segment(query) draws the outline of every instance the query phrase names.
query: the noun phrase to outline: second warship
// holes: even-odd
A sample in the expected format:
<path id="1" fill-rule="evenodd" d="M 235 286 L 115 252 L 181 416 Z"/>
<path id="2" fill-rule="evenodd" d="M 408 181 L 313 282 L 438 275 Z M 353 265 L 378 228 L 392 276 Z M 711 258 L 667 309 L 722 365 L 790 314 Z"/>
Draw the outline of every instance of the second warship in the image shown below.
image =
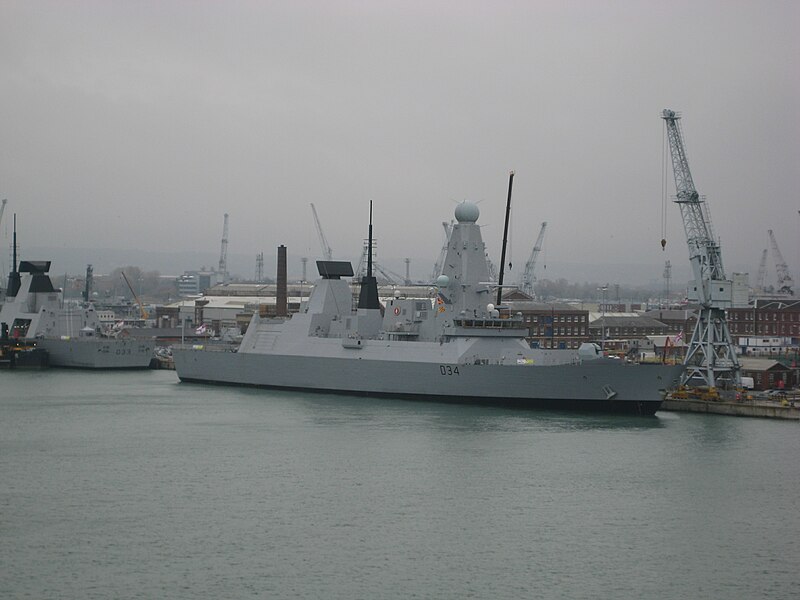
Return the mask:
<path id="1" fill-rule="evenodd" d="M 5 297 L 0 305 L 0 342 L 7 346 L 13 343 L 23 343 L 27 346 L 47 352 L 47 360 L 50 366 L 92 369 L 113 369 L 148 368 L 154 355 L 154 343 L 149 340 L 137 340 L 128 336 L 126 330 L 113 330 L 103 326 L 91 303 L 76 307 L 64 306 L 61 300 L 62 291 L 54 287 L 49 275 L 50 261 L 21 261 L 17 267 L 16 248 L 16 225 L 14 229 L 13 262 Z"/>

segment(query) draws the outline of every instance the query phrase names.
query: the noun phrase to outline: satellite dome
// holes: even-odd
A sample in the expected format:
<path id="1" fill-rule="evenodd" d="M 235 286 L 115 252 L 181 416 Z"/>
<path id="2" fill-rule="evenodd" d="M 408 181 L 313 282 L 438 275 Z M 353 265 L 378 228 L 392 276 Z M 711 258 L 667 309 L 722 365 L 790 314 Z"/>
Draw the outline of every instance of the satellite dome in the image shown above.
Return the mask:
<path id="1" fill-rule="evenodd" d="M 478 207 L 476 204 L 465 201 L 459 204 L 458 204 L 455 210 L 455 218 L 460 223 L 475 223 L 478 219 L 480 212 Z"/>
<path id="2" fill-rule="evenodd" d="M 449 277 L 446 275 L 441 275 L 437 278 L 436 282 L 437 286 L 441 288 L 447 287 L 449 284 Z"/>

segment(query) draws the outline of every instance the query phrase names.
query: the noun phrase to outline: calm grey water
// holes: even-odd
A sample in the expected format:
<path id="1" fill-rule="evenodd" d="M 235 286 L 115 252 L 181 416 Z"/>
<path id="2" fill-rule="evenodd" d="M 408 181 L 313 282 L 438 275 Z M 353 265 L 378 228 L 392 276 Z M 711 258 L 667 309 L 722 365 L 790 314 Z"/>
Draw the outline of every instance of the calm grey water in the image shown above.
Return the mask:
<path id="1" fill-rule="evenodd" d="M 800 427 L 797 423 L 663 413 L 654 418 L 602 417 L 211 387 L 178 383 L 174 372 L 98 373 L 53 370 L 46 372 L 0 372 L 0 597 L 14 598 L 800 598 Z"/>

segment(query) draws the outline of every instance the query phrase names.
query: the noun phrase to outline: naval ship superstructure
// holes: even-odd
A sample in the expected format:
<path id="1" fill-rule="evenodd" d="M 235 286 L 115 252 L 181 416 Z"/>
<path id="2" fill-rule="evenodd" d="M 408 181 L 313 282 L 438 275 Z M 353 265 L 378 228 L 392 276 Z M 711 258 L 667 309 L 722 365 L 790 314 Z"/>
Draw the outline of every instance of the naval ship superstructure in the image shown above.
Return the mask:
<path id="1" fill-rule="evenodd" d="M 62 292 L 54 287 L 49 276 L 50 261 L 20 261 L 19 266 L 15 266 L 10 274 L 5 298 L 0 307 L 0 339 L 24 342 L 47 351 L 50 366 L 96 369 L 148 368 L 154 353 L 154 342 L 138 340 L 126 336 L 124 331 L 111 331 L 102 325 L 92 304 L 74 307 L 62 306 L 61 297 Z"/>
<path id="2" fill-rule="evenodd" d="M 183 345 L 172 349 L 177 375 L 183 381 L 452 402 L 540 408 L 652 414 L 659 408 L 666 390 L 677 383 L 682 366 L 630 364 L 604 356 L 597 345 L 588 343 L 577 349 L 532 349 L 525 338 L 527 331 L 521 316 L 492 304 L 485 245 L 477 221 L 480 213 L 475 203 L 458 204 L 442 275 L 437 279 L 434 299 L 393 298 L 383 306 L 378 302 L 377 283 L 368 264 L 367 276 L 362 278 L 360 299 L 354 310 L 350 286 L 344 278 L 353 276 L 351 262 L 317 261 L 320 277 L 300 312 L 285 320 L 254 315 L 238 349 L 222 350 L 211 347 Z"/>

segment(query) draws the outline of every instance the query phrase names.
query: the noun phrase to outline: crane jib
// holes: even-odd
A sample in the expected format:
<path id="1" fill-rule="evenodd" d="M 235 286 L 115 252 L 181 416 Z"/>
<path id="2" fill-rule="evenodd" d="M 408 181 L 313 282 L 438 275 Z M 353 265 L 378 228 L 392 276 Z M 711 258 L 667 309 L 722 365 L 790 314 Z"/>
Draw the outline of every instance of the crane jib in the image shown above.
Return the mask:
<path id="1" fill-rule="evenodd" d="M 726 279 L 723 266 L 721 248 L 713 233 L 708 205 L 695 189 L 678 121 L 681 117 L 674 111 L 665 109 L 662 113 L 666 128 L 672 162 L 676 193 L 676 199 L 683 221 L 694 279 L 689 285 L 690 299 L 699 303 L 696 325 L 684 361 L 683 383 L 694 384 L 701 383 L 710 387 L 737 387 L 741 381 L 740 369 L 726 321 L 725 310 L 733 305 L 733 283 Z"/>

